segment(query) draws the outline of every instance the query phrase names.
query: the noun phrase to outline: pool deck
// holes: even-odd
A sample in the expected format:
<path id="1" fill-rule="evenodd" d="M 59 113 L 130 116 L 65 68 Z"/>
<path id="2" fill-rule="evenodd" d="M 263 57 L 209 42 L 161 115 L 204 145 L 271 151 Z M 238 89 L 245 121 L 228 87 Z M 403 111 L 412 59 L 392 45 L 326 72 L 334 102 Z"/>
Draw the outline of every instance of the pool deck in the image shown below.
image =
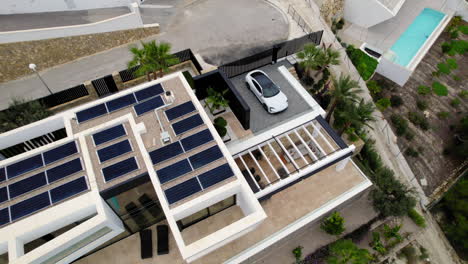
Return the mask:
<path id="1" fill-rule="evenodd" d="M 388 20 L 367 29 L 353 24 L 346 25 L 344 29 L 339 32 L 339 37 L 345 42 L 359 47 L 363 43 L 368 43 L 369 45 L 379 49 L 383 52 L 389 49 L 397 40 L 424 8 L 430 8 L 447 14 L 452 15 L 453 11 L 444 6 L 444 1 L 436 0 L 425 0 L 417 1 L 407 0 L 402 7 L 396 16 Z"/>

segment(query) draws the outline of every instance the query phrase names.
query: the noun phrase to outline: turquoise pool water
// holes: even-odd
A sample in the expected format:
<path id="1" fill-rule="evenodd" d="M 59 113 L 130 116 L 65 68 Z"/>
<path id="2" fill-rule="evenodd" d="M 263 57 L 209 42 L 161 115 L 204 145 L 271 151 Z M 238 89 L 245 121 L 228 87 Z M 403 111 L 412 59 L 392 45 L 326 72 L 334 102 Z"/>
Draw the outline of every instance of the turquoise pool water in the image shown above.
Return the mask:
<path id="1" fill-rule="evenodd" d="M 393 45 L 390 50 L 394 52 L 396 56 L 395 62 L 403 66 L 407 66 L 415 55 L 416 55 L 427 39 L 437 27 L 442 19 L 444 18 L 445 14 L 435 10 L 429 8 L 425 8 L 415 19 L 412 23 Z"/>

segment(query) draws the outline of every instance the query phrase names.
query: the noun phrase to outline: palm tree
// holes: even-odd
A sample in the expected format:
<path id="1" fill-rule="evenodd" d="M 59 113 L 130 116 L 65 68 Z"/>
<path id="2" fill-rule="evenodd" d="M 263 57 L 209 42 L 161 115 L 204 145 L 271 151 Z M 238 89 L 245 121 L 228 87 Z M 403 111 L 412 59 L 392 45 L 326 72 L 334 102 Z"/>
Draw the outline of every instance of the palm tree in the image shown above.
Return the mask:
<path id="1" fill-rule="evenodd" d="M 335 112 L 336 121 L 338 119 L 342 126 L 338 134 L 341 135 L 351 126 L 358 130 L 364 126 L 366 126 L 372 129 L 369 123 L 375 121 L 375 119 L 372 115 L 375 109 L 372 102 L 364 102 L 364 99 L 361 99 L 358 104 L 352 102 L 345 104 L 343 108 L 338 108 Z"/>
<path id="2" fill-rule="evenodd" d="M 332 105 L 328 113 L 326 118 L 327 122 L 330 122 L 331 115 L 332 115 L 337 105 L 349 102 L 356 102 L 358 98 L 358 94 L 362 91 L 357 81 L 351 79 L 349 75 L 343 76 L 342 73 L 337 81 L 334 77 L 333 80 L 334 89 L 328 92 L 331 97 Z"/>
<path id="3" fill-rule="evenodd" d="M 330 65 L 339 65 L 340 63 L 340 53 L 337 51 L 331 48 L 331 43 L 327 48 L 324 43 L 323 46 L 323 52 L 319 53 L 318 58 L 317 56 L 317 61 L 319 65 L 319 71 L 317 74 L 322 72 L 330 67 Z"/>
<path id="4" fill-rule="evenodd" d="M 337 51 L 331 48 L 331 43 L 328 47 L 324 44 L 321 48 L 313 44 L 309 44 L 304 46 L 304 50 L 297 54 L 298 58 L 302 60 L 299 63 L 301 67 L 305 68 L 307 72 L 312 69 L 318 71 L 315 76 L 317 76 L 321 73 L 331 65 L 339 65 L 340 61 L 340 53 Z"/>
<path id="5" fill-rule="evenodd" d="M 303 51 L 300 51 L 297 55 L 297 57 L 301 60 L 299 63 L 300 66 L 305 69 L 306 73 L 307 73 L 312 69 L 317 69 L 319 66 L 318 61 L 317 63 L 316 57 L 321 53 L 321 49 L 315 45 L 313 44 L 307 44 L 306 46 L 305 44 Z"/>
<path id="6" fill-rule="evenodd" d="M 138 77 L 144 75 L 146 75 L 148 81 L 152 80 L 151 79 L 150 75 L 154 70 L 156 65 L 152 65 L 149 61 L 146 54 L 145 50 L 143 48 L 141 49 L 135 46 L 131 46 L 133 47 L 130 47 L 130 51 L 133 55 L 133 59 L 132 60 L 128 62 L 128 66 L 129 70 L 130 70 L 135 67 L 140 66 L 133 73 L 134 75 Z"/>

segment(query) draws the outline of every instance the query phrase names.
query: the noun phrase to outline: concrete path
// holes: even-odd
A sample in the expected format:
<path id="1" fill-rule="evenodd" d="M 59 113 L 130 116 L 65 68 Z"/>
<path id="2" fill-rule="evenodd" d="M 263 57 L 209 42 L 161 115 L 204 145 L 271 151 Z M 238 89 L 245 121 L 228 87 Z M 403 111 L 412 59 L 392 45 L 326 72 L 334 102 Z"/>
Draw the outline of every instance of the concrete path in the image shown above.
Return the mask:
<path id="1" fill-rule="evenodd" d="M 220 64 L 241 58 L 254 52 L 259 47 L 268 46 L 275 42 L 279 42 L 287 38 L 289 29 L 287 20 L 277 8 L 262 0 L 208 0 L 194 1 L 184 0 L 179 3 L 176 1 L 177 10 L 171 18 L 167 18 L 167 26 L 162 28 L 162 33 L 148 39 L 153 39 L 170 42 L 173 46 L 173 52 L 189 48 L 198 53 L 208 62 L 214 64 Z M 131 58 L 127 45 L 125 45 L 46 70 L 40 72 L 49 87 L 55 92 L 75 86 L 82 83 L 126 68 L 128 62 Z M 36 76 L 31 75 L 24 78 L 0 84 L 0 91 L 2 95 L 0 99 L 0 109 L 7 108 L 12 97 L 38 98 L 47 95 L 47 90 Z M 153 8 L 150 12 L 161 11 L 166 9 Z M 34 62 L 40 70 L 40 62 Z"/>
<path id="2" fill-rule="evenodd" d="M 87 10 L 77 11 L 51 12 L 24 14 L 0 15 L 0 32 L 7 31 L 24 30 L 42 28 L 65 26 L 84 24 L 86 24 L 100 21 L 126 14 L 131 12 L 128 7 L 117 7 L 115 8 L 107 8 Z"/>

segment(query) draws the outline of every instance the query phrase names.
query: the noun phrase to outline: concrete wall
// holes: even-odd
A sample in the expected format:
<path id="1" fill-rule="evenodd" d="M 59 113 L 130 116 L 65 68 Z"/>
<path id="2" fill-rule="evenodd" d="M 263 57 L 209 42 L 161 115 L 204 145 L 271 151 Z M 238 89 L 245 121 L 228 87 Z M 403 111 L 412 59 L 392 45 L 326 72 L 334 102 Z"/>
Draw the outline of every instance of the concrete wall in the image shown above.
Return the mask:
<path id="1" fill-rule="evenodd" d="M 455 10 L 455 15 L 460 16 L 464 19 L 462 20 L 468 21 L 468 2 L 465 0 L 448 0 L 447 3 L 447 7 L 451 8 L 451 9 Z"/>
<path id="2" fill-rule="evenodd" d="M 345 20 L 357 25 L 367 28 L 382 22 L 389 19 L 395 15 L 387 8 L 378 1 L 376 0 L 345 0 L 344 16 Z M 370 9 L 373 12 L 369 12 Z"/>
<path id="3" fill-rule="evenodd" d="M 58 27 L 25 30 L 2 32 L 0 32 L 0 43 L 6 43 L 27 41 L 48 39 L 81 35 L 123 30 L 138 28 L 143 27 L 143 23 L 138 6 L 138 4 L 134 3 L 129 6 L 131 13 L 93 23 L 78 25 Z"/>
<path id="4" fill-rule="evenodd" d="M 412 73 L 412 71 L 400 65 L 399 65 L 384 57 L 380 60 L 380 61 L 377 67 L 376 72 L 384 76 L 398 84 L 398 85 L 403 86 L 408 80 Z"/>
<path id="5" fill-rule="evenodd" d="M 50 12 L 62 11 L 81 10 L 99 8 L 107 8 L 114 7 L 125 6 L 133 2 L 138 2 L 140 1 L 128 0 L 4 0 L 0 6 L 0 14 L 14 14 L 27 13 Z"/>

